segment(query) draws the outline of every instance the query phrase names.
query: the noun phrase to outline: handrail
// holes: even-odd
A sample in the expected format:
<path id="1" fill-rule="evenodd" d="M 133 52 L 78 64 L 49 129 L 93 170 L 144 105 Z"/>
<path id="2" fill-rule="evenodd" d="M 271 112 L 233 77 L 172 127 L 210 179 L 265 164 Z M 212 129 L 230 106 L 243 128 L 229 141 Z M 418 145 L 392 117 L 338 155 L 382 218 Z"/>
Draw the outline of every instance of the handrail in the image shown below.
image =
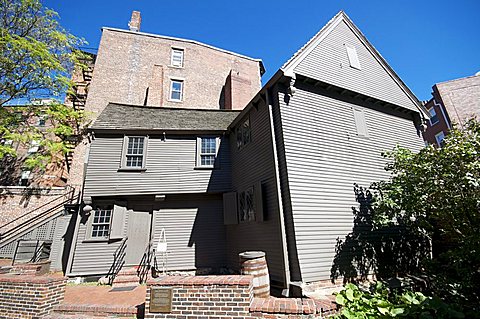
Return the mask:
<path id="1" fill-rule="evenodd" d="M 125 255 L 126 245 L 128 239 L 128 235 L 126 237 L 122 239 L 120 244 L 119 246 L 115 251 L 113 255 L 113 262 L 109 270 L 107 275 L 109 280 L 109 284 L 111 285 L 116 276 L 123 266 L 125 262 L 124 259 Z"/>
<path id="2" fill-rule="evenodd" d="M 72 198 L 70 198 L 56 205 L 37 215 L 36 215 L 29 219 L 24 221 L 15 227 L 8 230 L 4 233 L 0 235 L 0 244 L 3 239 L 4 239 L 10 236 L 9 235 L 13 233 L 19 229 L 24 227 L 25 225 L 30 224 L 33 219 L 39 219 L 47 215 L 53 211 L 58 209 L 66 204 L 75 200 L 76 199 L 78 199 L 79 195 L 77 195 Z M 28 215 L 26 214 L 21 217 Z"/>
<path id="3" fill-rule="evenodd" d="M 19 217 L 18 218 L 7 223 L 1 226 L 0 225 L 0 230 L 13 223 L 17 220 L 22 218 L 46 206 L 47 206 L 53 202 L 66 196 L 73 195 L 75 191 L 75 188 L 72 188 L 71 190 L 64 194 L 60 195 L 54 199 L 32 210 Z M 74 199 L 73 196 L 69 199 L 73 200 Z M 71 186 L 66 186 L 69 187 Z"/>

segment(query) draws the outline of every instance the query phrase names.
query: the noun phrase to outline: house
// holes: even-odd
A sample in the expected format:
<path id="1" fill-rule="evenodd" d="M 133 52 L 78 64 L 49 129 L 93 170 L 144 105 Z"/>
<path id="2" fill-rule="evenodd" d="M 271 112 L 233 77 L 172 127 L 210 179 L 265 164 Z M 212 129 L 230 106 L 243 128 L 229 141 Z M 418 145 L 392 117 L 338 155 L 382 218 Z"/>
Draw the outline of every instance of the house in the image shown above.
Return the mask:
<path id="1" fill-rule="evenodd" d="M 249 250 L 265 250 L 272 285 L 287 295 L 307 284 L 329 280 L 337 240 L 352 229 L 352 207 L 356 206 L 353 183 L 368 186 L 371 182 L 389 178 L 381 152 L 401 145 L 417 152 L 423 147 L 421 132 L 423 120 L 429 116 L 418 100 L 344 12 L 339 12 L 261 88 L 256 89 L 264 67 L 259 61 L 194 42 L 122 30 L 104 29 L 86 107 L 90 107 L 99 114 L 91 127 L 92 137 L 86 162 L 82 209 L 74 233 L 74 244 L 67 274 L 71 276 L 104 275 L 121 266 L 140 265 L 166 234 L 167 256 L 156 251 L 156 259 L 165 261 L 167 270 L 191 270 L 227 268 L 238 271 L 238 253 Z M 219 67 L 215 73 L 202 78 L 194 64 L 192 49 L 217 55 L 210 61 L 201 60 L 201 65 L 210 64 Z M 188 72 L 192 66 L 191 79 L 174 72 Z M 162 50 L 152 50 L 153 42 L 163 45 Z M 236 85 L 242 85 L 244 89 L 232 90 Z M 199 102 L 189 101 L 198 96 Z"/>
<path id="2" fill-rule="evenodd" d="M 429 112 L 431 117 L 427 124 L 427 128 L 424 134 L 424 138 L 427 143 L 440 146 L 444 138 L 454 123 L 461 128 L 469 118 L 480 116 L 480 75 L 478 72 L 476 75 L 435 84 L 432 88 L 432 98 L 426 103 L 425 107 Z"/>

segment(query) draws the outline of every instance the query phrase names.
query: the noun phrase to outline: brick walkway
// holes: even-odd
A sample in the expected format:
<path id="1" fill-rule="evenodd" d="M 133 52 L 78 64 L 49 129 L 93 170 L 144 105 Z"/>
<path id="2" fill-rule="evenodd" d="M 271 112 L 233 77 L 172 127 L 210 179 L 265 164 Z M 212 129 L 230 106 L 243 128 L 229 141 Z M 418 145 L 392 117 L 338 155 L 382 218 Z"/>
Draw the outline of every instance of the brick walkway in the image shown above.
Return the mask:
<path id="1" fill-rule="evenodd" d="M 115 291 L 111 292 L 112 288 L 111 286 L 99 286 L 77 285 L 72 286 L 68 285 L 66 288 L 64 303 L 73 304 L 100 305 L 111 305 L 136 306 L 145 302 L 146 286 L 139 286 L 131 291 Z"/>

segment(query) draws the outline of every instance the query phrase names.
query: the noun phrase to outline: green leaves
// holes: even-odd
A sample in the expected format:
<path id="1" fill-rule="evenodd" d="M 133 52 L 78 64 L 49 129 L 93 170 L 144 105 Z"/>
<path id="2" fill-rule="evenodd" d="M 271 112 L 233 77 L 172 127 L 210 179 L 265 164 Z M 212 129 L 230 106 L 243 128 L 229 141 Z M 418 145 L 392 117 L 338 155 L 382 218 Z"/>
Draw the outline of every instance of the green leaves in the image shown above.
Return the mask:
<path id="1" fill-rule="evenodd" d="M 412 292 L 408 291 L 400 294 L 389 290 L 380 282 L 371 285 L 369 290 L 361 290 L 358 286 L 351 284 L 346 285 L 345 288 L 336 295 L 336 302 L 342 306 L 340 313 L 336 318 L 437 318 L 441 319 L 454 318 L 466 318 L 463 314 L 457 311 L 436 297 L 427 297 L 419 292 Z"/>

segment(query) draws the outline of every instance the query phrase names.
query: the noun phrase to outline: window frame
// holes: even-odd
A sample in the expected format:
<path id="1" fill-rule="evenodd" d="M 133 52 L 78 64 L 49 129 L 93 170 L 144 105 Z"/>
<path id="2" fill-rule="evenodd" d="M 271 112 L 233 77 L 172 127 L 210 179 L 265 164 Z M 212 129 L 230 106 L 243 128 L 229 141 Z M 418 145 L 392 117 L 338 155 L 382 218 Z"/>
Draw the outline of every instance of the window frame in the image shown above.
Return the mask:
<path id="1" fill-rule="evenodd" d="M 245 147 L 252 142 L 252 131 L 250 118 L 248 115 L 246 118 L 242 120 L 238 127 L 236 129 L 236 133 L 237 149 L 239 150 Z M 244 139 L 248 134 L 248 140 Z M 246 124 L 248 121 L 248 126 L 245 126 L 245 122 Z"/>
<path id="2" fill-rule="evenodd" d="M 435 140 L 438 147 L 442 147 L 442 143 L 446 136 L 444 132 L 442 131 L 438 132 L 440 133 L 435 134 Z M 443 137 L 441 141 L 440 142 L 438 138 L 440 135 L 444 136 Z"/>
<path id="3" fill-rule="evenodd" d="M 179 68 L 183 68 L 184 66 L 185 52 L 185 48 L 173 47 L 171 49 L 171 55 L 170 66 L 172 67 Z M 176 52 L 180 52 L 181 54 L 181 58 L 180 65 L 176 64 L 175 63 L 174 57 Z"/>
<path id="4" fill-rule="evenodd" d="M 92 210 L 91 215 L 91 221 L 89 226 L 88 233 L 86 237 L 91 240 L 98 240 L 102 241 L 109 240 L 112 228 L 112 222 L 114 210 L 114 208 L 111 204 L 107 206 L 96 206 L 94 210 Z M 101 211 L 110 212 L 108 218 L 108 223 L 106 222 L 101 223 L 99 222 L 95 223 L 95 214 Z M 108 225 L 107 230 L 107 235 L 105 236 L 95 236 L 93 235 L 94 229 L 95 226 L 99 226 L 101 225 Z M 101 217 L 100 215 L 99 218 Z"/>
<path id="5" fill-rule="evenodd" d="M 219 148 L 221 142 L 221 138 L 218 136 L 208 135 L 204 135 L 206 136 L 198 136 L 197 138 L 196 149 L 196 164 L 195 168 L 209 169 L 218 168 L 219 168 L 218 158 L 218 154 Z M 207 153 L 203 154 L 202 151 L 202 140 L 206 138 L 214 138 L 216 143 L 215 148 L 215 153 Z M 205 156 L 211 155 L 209 156 L 214 155 L 214 164 L 210 165 L 202 165 L 201 160 L 202 155 L 207 155 Z"/>
<path id="6" fill-rule="evenodd" d="M 183 79 L 175 78 L 171 78 L 170 81 L 170 87 L 169 96 L 168 100 L 172 102 L 183 102 L 184 98 L 185 82 Z M 181 84 L 180 94 L 180 98 L 179 99 L 175 99 L 172 97 L 173 91 L 174 87 L 173 89 L 174 82 L 177 82 Z"/>
<path id="7" fill-rule="evenodd" d="M 237 206 L 238 222 L 241 223 L 248 223 L 257 221 L 257 214 L 255 204 L 255 191 L 253 186 L 251 186 L 246 188 L 242 191 L 238 193 L 238 199 L 237 197 L 238 202 Z M 251 207 L 246 206 L 248 203 L 247 199 L 250 195 L 250 201 Z M 248 214 L 247 219 L 244 219 L 244 215 L 247 213 Z M 248 212 L 243 212 L 244 208 L 248 210 Z M 253 218 L 250 217 L 253 216 Z M 242 204 L 243 201 L 243 206 Z"/>
<path id="8" fill-rule="evenodd" d="M 144 135 L 124 135 L 123 144 L 121 163 L 119 170 L 136 171 L 142 171 L 146 170 L 146 160 L 148 147 L 148 143 L 149 137 Z M 143 138 L 144 140 L 143 144 L 142 161 L 142 166 L 140 167 L 135 167 L 127 166 L 127 156 L 129 156 L 129 154 L 127 154 L 128 150 L 128 145 L 130 137 L 131 138 Z M 138 156 L 138 154 L 130 154 L 130 156 Z"/>
<path id="9" fill-rule="evenodd" d="M 428 111 L 430 115 L 430 120 L 429 118 L 430 126 L 432 126 L 439 123 L 440 121 L 439 117 L 435 109 L 435 106 L 432 106 Z M 436 118 L 436 121 L 434 122 L 431 120 L 434 118 Z M 433 110 L 434 115 L 432 115 L 431 111 Z"/>

